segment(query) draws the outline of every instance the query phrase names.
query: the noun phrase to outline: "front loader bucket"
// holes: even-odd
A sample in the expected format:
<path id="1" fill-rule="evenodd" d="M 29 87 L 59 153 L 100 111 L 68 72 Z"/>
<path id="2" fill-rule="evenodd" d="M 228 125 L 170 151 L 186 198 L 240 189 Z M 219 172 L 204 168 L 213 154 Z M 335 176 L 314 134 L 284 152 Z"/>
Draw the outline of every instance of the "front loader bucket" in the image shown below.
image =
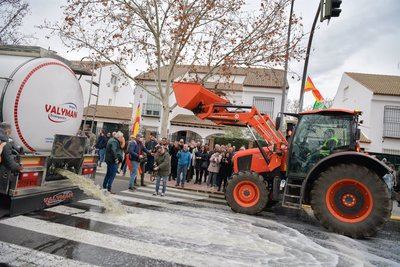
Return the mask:
<path id="1" fill-rule="evenodd" d="M 204 106 L 212 104 L 225 104 L 229 103 L 229 101 L 208 90 L 201 85 L 197 83 L 181 82 L 176 82 L 173 84 L 173 88 L 178 106 L 192 111 L 196 109 L 200 104 Z"/>

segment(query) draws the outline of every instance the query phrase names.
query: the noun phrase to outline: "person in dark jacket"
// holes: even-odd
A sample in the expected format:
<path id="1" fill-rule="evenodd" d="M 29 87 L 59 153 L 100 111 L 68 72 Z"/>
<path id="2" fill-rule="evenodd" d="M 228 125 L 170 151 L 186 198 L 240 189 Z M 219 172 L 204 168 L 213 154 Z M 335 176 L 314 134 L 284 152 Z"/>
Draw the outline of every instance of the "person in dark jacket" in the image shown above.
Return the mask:
<path id="1" fill-rule="evenodd" d="M 204 155 L 203 153 L 201 169 L 203 170 L 204 176 L 204 183 L 206 183 L 209 172 L 208 174 L 208 168 L 210 161 L 209 161 L 211 156 L 209 151 L 209 147 L 207 146 L 205 146 Z"/>
<path id="2" fill-rule="evenodd" d="M 97 141 L 96 145 L 95 146 L 97 150 L 98 148 L 99 159 L 98 164 L 100 168 L 103 161 L 104 162 L 105 157 L 105 153 L 108 140 L 105 134 L 104 130 L 101 130 L 98 138 Z"/>
<path id="3" fill-rule="evenodd" d="M 151 134 L 150 136 L 150 140 L 144 144 L 147 150 L 153 153 L 155 149 L 155 148 L 158 144 L 155 136 L 153 135 L 155 134 Z M 147 158 L 146 168 L 146 172 L 150 172 L 153 170 L 154 160 L 154 156 L 150 154 L 149 154 Z"/>
<path id="4" fill-rule="evenodd" d="M 127 154 L 128 156 L 128 151 L 127 151 L 129 143 L 130 142 L 125 142 L 125 144 L 123 148 L 122 149 L 124 154 L 123 155 L 123 160 L 120 167 L 120 172 L 122 172 L 122 175 L 125 176 L 126 174 L 127 169 L 128 167 L 128 163 L 127 161 L 129 160 Z"/>
<path id="5" fill-rule="evenodd" d="M 128 185 L 129 190 L 134 190 L 135 188 L 134 187 L 137 177 L 139 165 L 143 162 L 144 157 L 144 153 L 149 154 L 149 152 L 143 144 L 142 141 L 142 136 L 141 134 L 137 134 L 136 138 L 129 143 L 128 148 L 128 152 L 130 160 L 132 165 L 132 169 L 129 182 L 129 187 Z M 145 181 L 141 181 L 141 185 L 143 186 Z M 144 170 L 142 167 L 142 172 L 144 172 Z"/>
<path id="6" fill-rule="evenodd" d="M 173 145 L 170 147 L 170 151 L 169 152 L 171 156 L 171 175 L 170 175 L 173 180 L 176 180 L 177 176 L 177 172 L 178 162 L 177 153 L 180 151 L 179 144 L 176 140 Z M 171 180 L 170 178 L 169 180 Z"/>
<path id="7" fill-rule="evenodd" d="M 11 143 L 9 142 L 10 138 L 11 130 L 11 126 L 8 124 L 3 122 L 1 123 L 0 124 L 0 143 L 1 141 L 0 147 L 1 151 L 0 174 L 0 179 L 6 178 L 7 179 L 9 178 L 12 172 L 15 172 L 20 171 L 23 169 L 21 165 L 15 160 L 15 155 L 18 153 L 13 153 L 13 148 Z"/>
<path id="8" fill-rule="evenodd" d="M 196 159 L 195 164 L 196 177 L 195 184 L 201 184 L 203 176 L 204 176 L 205 172 L 205 171 L 208 167 L 208 163 L 207 162 L 208 158 L 206 154 L 207 154 L 206 149 L 205 151 L 205 146 L 201 146 L 201 148 L 195 154 Z"/>
<path id="9" fill-rule="evenodd" d="M 221 191 L 221 186 L 224 192 L 226 187 L 228 177 L 230 177 L 232 173 L 232 158 L 231 154 L 227 151 L 223 153 L 223 156 L 221 161 L 220 168 L 218 176 L 218 181 L 217 185 L 218 187 L 218 191 Z M 223 183 L 223 187 L 222 185 Z"/>
<path id="10" fill-rule="evenodd" d="M 157 151 L 155 159 L 155 164 L 153 169 L 155 172 L 156 180 L 156 184 L 155 193 L 152 195 L 158 195 L 159 188 L 161 180 L 163 181 L 163 186 L 161 196 L 164 196 L 166 191 L 166 186 L 168 177 L 171 170 L 170 156 L 169 154 L 163 146 L 158 146 Z"/>
<path id="11" fill-rule="evenodd" d="M 112 194 L 111 190 L 112 184 L 114 180 L 118 170 L 118 165 L 121 161 L 122 162 L 123 157 L 122 144 L 123 146 L 125 142 L 124 140 L 123 133 L 121 132 L 117 132 L 114 137 L 110 138 L 106 146 L 105 161 L 107 165 L 107 170 L 103 183 L 103 188 L 108 190 Z"/>

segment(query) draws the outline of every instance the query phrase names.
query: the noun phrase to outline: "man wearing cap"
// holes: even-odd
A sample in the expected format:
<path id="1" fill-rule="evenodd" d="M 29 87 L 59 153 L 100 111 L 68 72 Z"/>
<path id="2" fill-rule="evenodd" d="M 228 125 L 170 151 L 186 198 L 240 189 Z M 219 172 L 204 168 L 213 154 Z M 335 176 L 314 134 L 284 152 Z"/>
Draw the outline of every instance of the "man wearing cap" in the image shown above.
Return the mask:
<path id="1" fill-rule="evenodd" d="M 171 165 L 170 156 L 169 154 L 163 146 L 158 146 L 156 149 L 155 163 L 153 169 L 155 173 L 156 179 L 156 184 L 155 193 L 152 195 L 158 195 L 161 179 L 163 182 L 163 184 L 161 196 L 164 196 L 166 191 L 166 186 L 167 180 L 171 170 Z"/>
<path id="2" fill-rule="evenodd" d="M 129 190 L 135 190 L 135 189 L 134 185 L 137 178 L 138 170 L 140 164 L 144 157 L 142 152 L 146 153 L 150 153 L 149 152 L 143 144 L 142 140 L 141 139 L 143 138 L 141 134 L 137 134 L 135 139 L 134 139 L 129 143 L 128 148 L 129 159 L 130 159 L 132 165 L 132 169 L 129 182 Z M 144 171 L 143 168 L 142 171 Z"/>

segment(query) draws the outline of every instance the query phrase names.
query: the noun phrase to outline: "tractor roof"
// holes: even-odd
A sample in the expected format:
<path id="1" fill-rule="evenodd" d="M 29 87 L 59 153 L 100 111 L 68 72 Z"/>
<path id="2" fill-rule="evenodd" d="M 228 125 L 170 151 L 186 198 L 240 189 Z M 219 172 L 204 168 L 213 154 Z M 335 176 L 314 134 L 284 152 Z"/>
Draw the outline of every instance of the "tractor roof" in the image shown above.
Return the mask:
<path id="1" fill-rule="evenodd" d="M 360 115 L 361 113 L 361 111 L 357 110 L 344 109 L 336 108 L 332 108 L 328 109 L 318 110 L 313 110 L 305 111 L 300 113 L 301 115 L 316 114 L 326 114 L 324 115 L 331 114 L 341 114 L 356 115 Z"/>

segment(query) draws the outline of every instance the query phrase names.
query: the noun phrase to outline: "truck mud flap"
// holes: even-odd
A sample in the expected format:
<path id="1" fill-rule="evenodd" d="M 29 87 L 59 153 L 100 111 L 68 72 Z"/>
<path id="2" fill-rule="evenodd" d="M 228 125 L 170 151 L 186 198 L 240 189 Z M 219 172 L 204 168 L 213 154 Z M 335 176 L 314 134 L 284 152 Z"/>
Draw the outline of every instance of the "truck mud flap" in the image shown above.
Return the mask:
<path id="1" fill-rule="evenodd" d="M 9 199 L 4 201 L 7 203 L 8 202 L 9 216 L 15 216 L 35 211 L 44 209 L 55 206 L 60 204 L 64 204 L 77 201 L 83 197 L 83 192 L 79 188 L 75 187 L 70 187 L 72 188 L 67 188 L 55 190 L 20 196 L 8 197 Z"/>

